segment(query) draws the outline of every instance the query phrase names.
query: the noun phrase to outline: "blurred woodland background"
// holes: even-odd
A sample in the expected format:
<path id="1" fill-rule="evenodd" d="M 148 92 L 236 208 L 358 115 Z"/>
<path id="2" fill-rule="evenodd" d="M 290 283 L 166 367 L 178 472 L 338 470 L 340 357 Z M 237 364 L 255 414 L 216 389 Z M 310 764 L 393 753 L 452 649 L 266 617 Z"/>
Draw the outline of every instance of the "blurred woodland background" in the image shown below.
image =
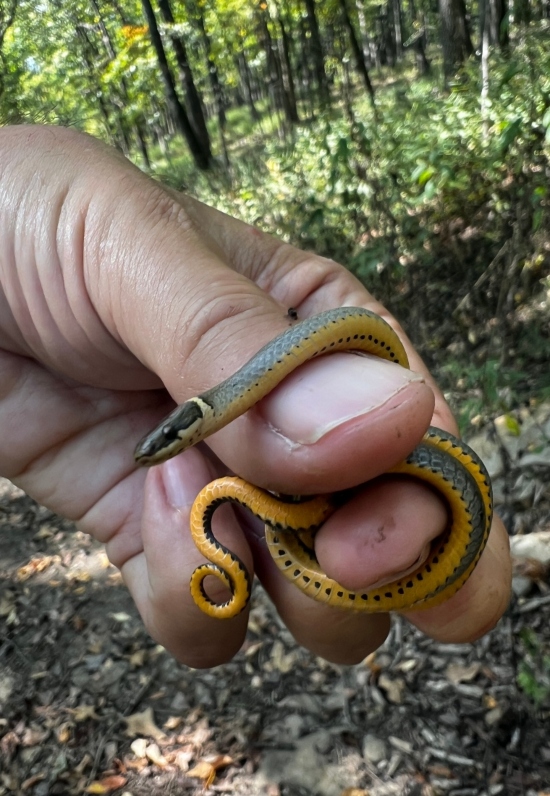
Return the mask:
<path id="1" fill-rule="evenodd" d="M 550 336 L 548 320 L 550 281 L 550 0 L 201 0 L 61 0 L 0 0 L 0 123 L 53 123 L 78 127 L 114 145 L 153 177 L 291 242 L 345 263 L 403 322 L 459 412 L 463 426 L 550 394 Z"/>

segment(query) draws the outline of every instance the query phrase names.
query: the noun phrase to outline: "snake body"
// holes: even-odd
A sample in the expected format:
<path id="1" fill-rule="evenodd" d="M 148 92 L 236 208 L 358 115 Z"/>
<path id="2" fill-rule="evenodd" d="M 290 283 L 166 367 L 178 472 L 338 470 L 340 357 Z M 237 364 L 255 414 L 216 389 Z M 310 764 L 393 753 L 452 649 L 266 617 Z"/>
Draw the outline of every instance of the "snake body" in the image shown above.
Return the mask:
<path id="1" fill-rule="evenodd" d="M 385 585 L 358 592 L 347 590 L 323 572 L 314 553 L 314 533 L 335 509 L 335 499 L 329 495 L 296 502 L 281 499 L 237 477 L 220 478 L 205 487 L 198 495 L 191 512 L 191 534 L 197 546 L 210 563 L 199 566 L 192 574 L 190 586 L 193 599 L 204 612 L 216 618 L 232 618 L 247 606 L 251 591 L 251 579 L 242 561 L 215 538 L 211 528 L 212 513 L 225 501 L 245 506 L 265 523 L 267 547 L 280 571 L 313 599 L 334 606 L 370 612 L 429 607 L 442 603 L 458 591 L 470 576 L 486 544 L 492 520 L 492 490 L 488 472 L 476 453 L 453 435 L 431 426 L 421 442 L 406 459 L 388 472 L 409 475 L 430 484 L 446 501 L 449 511 L 448 529 L 432 543 L 427 558 L 413 571 Z M 158 464 L 206 438 L 248 410 L 305 361 L 335 351 L 349 350 L 365 352 L 409 368 L 405 349 L 393 329 L 380 316 L 361 308 L 338 308 L 296 323 L 262 348 L 249 362 L 221 384 L 183 403 L 137 445 L 135 459 L 142 465 Z M 213 602 L 204 590 L 204 579 L 213 574 L 232 592 L 229 600 L 221 604 Z"/>

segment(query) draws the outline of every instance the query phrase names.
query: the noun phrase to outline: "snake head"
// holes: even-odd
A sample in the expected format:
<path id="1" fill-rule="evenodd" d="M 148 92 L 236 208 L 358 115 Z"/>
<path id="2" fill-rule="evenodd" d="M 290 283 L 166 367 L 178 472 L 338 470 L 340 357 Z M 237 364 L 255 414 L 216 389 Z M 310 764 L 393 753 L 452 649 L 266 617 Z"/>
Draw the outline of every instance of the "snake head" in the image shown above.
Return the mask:
<path id="1" fill-rule="evenodd" d="M 133 456 L 140 466 L 150 466 L 161 463 L 185 450 L 198 442 L 202 439 L 201 429 L 205 415 L 199 399 L 191 399 L 178 407 L 158 426 L 138 443 Z"/>

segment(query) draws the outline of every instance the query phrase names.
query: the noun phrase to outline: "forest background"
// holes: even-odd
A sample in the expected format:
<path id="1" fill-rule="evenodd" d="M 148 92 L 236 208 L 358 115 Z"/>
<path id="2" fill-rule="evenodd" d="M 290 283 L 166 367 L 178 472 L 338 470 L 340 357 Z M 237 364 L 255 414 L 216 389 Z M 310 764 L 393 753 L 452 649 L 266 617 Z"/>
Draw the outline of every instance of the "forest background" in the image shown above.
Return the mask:
<path id="1" fill-rule="evenodd" d="M 438 377 L 465 425 L 550 394 L 550 376 L 541 364 L 550 361 L 549 309 L 550 281 L 550 0 L 178 0 L 129 0 L 0 0 L 0 123 L 54 123 L 77 127 L 106 140 L 159 180 L 298 245 L 345 263 L 402 321 Z"/>

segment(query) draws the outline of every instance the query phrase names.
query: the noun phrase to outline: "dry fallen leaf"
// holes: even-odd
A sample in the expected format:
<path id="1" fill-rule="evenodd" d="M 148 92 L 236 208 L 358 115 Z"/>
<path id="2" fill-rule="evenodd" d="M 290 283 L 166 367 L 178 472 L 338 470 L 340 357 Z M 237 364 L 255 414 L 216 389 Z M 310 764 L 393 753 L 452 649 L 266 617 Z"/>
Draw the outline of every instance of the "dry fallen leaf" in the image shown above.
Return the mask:
<path id="1" fill-rule="evenodd" d="M 369 796 L 369 792 L 367 790 L 351 787 L 342 791 L 341 796 Z"/>
<path id="2" fill-rule="evenodd" d="M 111 618 L 118 622 L 124 623 L 130 621 L 131 617 L 128 613 L 124 612 L 117 612 L 113 613 L 110 613 L 109 616 Z"/>
<path id="3" fill-rule="evenodd" d="M 383 673 L 379 676 L 378 685 L 384 690 L 389 701 L 394 704 L 401 704 L 403 700 L 403 694 L 406 689 L 406 682 L 401 678 L 397 678 L 393 679 Z"/>
<path id="4" fill-rule="evenodd" d="M 189 769 L 189 765 L 194 755 L 193 751 L 187 750 L 178 750 L 175 755 L 173 761 L 178 768 L 183 772 L 187 772 Z"/>
<path id="5" fill-rule="evenodd" d="M 145 662 L 146 658 L 146 650 L 142 649 L 132 653 L 129 659 L 130 665 L 135 668 L 139 668 L 143 666 Z"/>
<path id="6" fill-rule="evenodd" d="M 148 767 L 149 763 L 146 757 L 141 758 L 132 759 L 125 758 L 125 763 L 128 769 L 138 771 L 142 770 Z"/>
<path id="7" fill-rule="evenodd" d="M 182 724 L 183 719 L 179 716 L 169 716 L 163 725 L 166 730 L 173 730 Z"/>
<path id="8" fill-rule="evenodd" d="M 89 753 L 86 753 L 74 769 L 74 772 L 78 774 L 82 774 L 85 770 L 93 764 L 93 759 Z"/>
<path id="9" fill-rule="evenodd" d="M 372 652 L 366 657 L 363 662 L 375 677 L 378 676 L 382 669 L 376 660 L 377 654 L 376 652 Z"/>
<path id="10" fill-rule="evenodd" d="M 55 559 L 59 559 L 59 557 L 51 556 L 42 556 L 40 557 L 35 557 L 18 569 L 16 574 L 19 581 L 25 581 L 33 575 L 41 572 L 48 568 Z"/>
<path id="11" fill-rule="evenodd" d="M 463 682 L 470 682 L 476 677 L 479 672 L 481 667 L 481 663 L 476 662 L 467 666 L 452 663 L 448 665 L 445 673 L 447 678 L 452 684 L 457 685 Z"/>
<path id="12" fill-rule="evenodd" d="M 147 736 L 159 740 L 165 738 L 165 735 L 159 727 L 155 724 L 153 710 L 150 706 L 141 713 L 136 713 L 124 718 L 127 726 L 126 731 L 126 735 L 130 737 L 143 736 Z"/>
<path id="13" fill-rule="evenodd" d="M 169 763 L 166 759 L 162 754 L 157 744 L 149 744 L 146 749 L 146 755 L 149 760 L 154 764 L 159 767 L 164 767 Z"/>
<path id="14" fill-rule="evenodd" d="M 297 657 L 297 653 L 294 652 L 286 653 L 284 645 L 280 640 L 276 640 L 273 645 L 270 657 L 270 662 L 273 668 L 279 671 L 283 674 L 288 673 L 295 665 Z"/>
<path id="15" fill-rule="evenodd" d="M 73 715 L 76 722 L 81 722 L 85 721 L 89 719 L 99 720 L 99 716 L 96 714 L 94 706 L 90 705 L 82 704 L 73 709 L 67 709 Z"/>
<path id="16" fill-rule="evenodd" d="M 33 540 L 44 540 L 50 538 L 54 535 L 54 531 L 47 527 L 43 527 L 33 536 Z"/>
<path id="17" fill-rule="evenodd" d="M 144 738 L 138 738 L 132 742 L 130 747 L 132 751 L 137 758 L 146 758 L 147 740 Z"/>
<path id="18" fill-rule="evenodd" d="M 122 787 L 126 784 L 128 778 L 118 775 L 109 776 L 99 781 L 92 782 L 86 789 L 86 793 L 97 794 L 105 794 Z"/>
<path id="19" fill-rule="evenodd" d="M 195 777 L 203 780 L 205 789 L 209 787 L 215 779 L 216 773 L 219 769 L 232 763 L 233 759 L 228 755 L 211 756 L 200 761 L 191 769 L 187 771 L 187 776 L 191 777 Z"/>
<path id="20" fill-rule="evenodd" d="M 21 739 L 22 746 L 29 747 L 36 746 L 43 743 L 47 735 L 47 730 L 36 725 L 32 724 L 24 729 Z"/>
<path id="21" fill-rule="evenodd" d="M 213 732 L 207 725 L 207 721 L 203 719 L 193 732 L 189 733 L 186 739 L 188 742 L 193 744 L 197 747 L 202 747 L 211 737 Z"/>
<path id="22" fill-rule="evenodd" d="M 15 755 L 18 745 L 19 747 L 20 741 L 18 736 L 14 731 L 9 731 L 4 735 L 0 741 L 0 760 L 9 763 Z"/>
<path id="23" fill-rule="evenodd" d="M 13 593 L 7 590 L 0 598 L 0 617 L 5 617 L 10 615 L 15 609 L 15 597 Z"/>
<path id="24" fill-rule="evenodd" d="M 482 699 L 483 706 L 486 708 L 491 710 L 499 706 L 497 699 L 493 695 L 489 694 L 485 694 Z"/>
<path id="25" fill-rule="evenodd" d="M 32 776 L 23 782 L 21 786 L 21 790 L 27 790 L 33 787 L 40 782 L 46 778 L 46 774 L 39 774 Z"/>
<path id="26" fill-rule="evenodd" d="M 73 726 L 71 722 L 64 722 L 55 729 L 55 734 L 57 739 L 60 744 L 65 744 L 71 739 Z"/>
<path id="27" fill-rule="evenodd" d="M 91 576 L 89 572 L 83 571 L 77 571 L 75 572 L 69 572 L 66 577 L 67 581 L 72 582 L 88 583 L 91 579 Z"/>

